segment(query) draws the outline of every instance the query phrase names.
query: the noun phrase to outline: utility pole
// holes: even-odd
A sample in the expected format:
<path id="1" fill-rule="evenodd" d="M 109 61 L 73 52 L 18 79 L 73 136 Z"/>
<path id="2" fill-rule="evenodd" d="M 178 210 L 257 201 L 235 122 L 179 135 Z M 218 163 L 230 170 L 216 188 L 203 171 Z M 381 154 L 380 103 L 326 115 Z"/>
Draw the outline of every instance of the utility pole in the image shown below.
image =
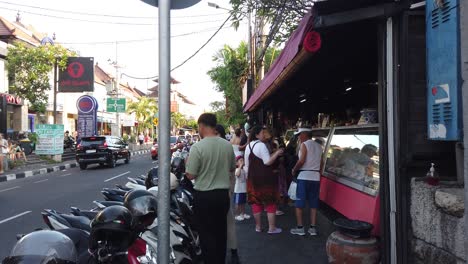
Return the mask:
<path id="1" fill-rule="evenodd" d="M 265 25 L 265 19 L 263 18 L 261 18 L 259 24 L 259 35 L 261 44 L 259 45 L 260 47 L 260 49 L 264 49 L 266 44 Z M 265 54 L 262 58 L 262 59 L 259 71 L 259 80 L 261 80 L 264 78 L 265 70 Z"/>
<path id="2" fill-rule="evenodd" d="M 115 55 L 115 59 L 114 66 L 116 71 L 115 74 L 116 74 L 115 79 L 115 87 L 116 97 L 117 101 L 119 99 L 120 89 L 120 74 L 119 69 L 120 67 L 118 63 L 118 43 L 116 40 L 115 45 L 115 50 L 116 54 Z M 116 116 L 117 136 L 121 136 L 120 116 L 119 112 L 118 111 L 116 107 Z"/>

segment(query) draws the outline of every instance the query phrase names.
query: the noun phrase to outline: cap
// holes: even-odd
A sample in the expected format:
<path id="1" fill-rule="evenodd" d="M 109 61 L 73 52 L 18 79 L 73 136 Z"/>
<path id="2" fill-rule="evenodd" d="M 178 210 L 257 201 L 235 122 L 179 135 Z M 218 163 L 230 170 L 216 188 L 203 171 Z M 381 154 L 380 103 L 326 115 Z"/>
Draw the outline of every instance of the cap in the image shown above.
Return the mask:
<path id="1" fill-rule="evenodd" d="M 313 130 L 309 128 L 298 128 L 298 131 L 293 134 L 296 135 L 297 135 L 303 132 L 310 132 Z"/>

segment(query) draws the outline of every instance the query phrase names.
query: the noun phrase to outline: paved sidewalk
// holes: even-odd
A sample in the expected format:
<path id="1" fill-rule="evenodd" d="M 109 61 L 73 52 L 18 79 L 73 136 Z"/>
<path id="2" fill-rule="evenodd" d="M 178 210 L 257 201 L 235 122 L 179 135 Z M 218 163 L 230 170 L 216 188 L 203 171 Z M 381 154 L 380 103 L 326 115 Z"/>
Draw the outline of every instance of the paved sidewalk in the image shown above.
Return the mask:
<path id="1" fill-rule="evenodd" d="M 293 206 L 285 209 L 285 215 L 277 217 L 277 226 L 283 229 L 283 233 L 276 235 L 270 235 L 265 232 L 259 234 L 255 232 L 255 226 L 253 218 L 240 222 L 236 222 L 237 226 L 237 230 L 239 253 L 242 264 L 301 264 L 306 263 L 323 264 L 328 263 L 325 249 L 327 237 L 335 230 L 332 224 L 322 213 L 318 212 L 317 219 L 319 234 L 318 236 L 313 237 L 308 234 L 305 236 L 299 236 L 290 234 L 290 228 L 296 225 Z M 262 221 L 263 227 L 267 227 L 266 213 L 264 212 Z M 304 217 L 305 222 L 308 227 L 309 218 Z M 230 255 L 228 250 L 228 261 Z M 252 214 L 249 208 L 248 213 Z"/>
<path id="2" fill-rule="evenodd" d="M 78 164 L 74 161 L 67 161 L 60 163 L 53 163 L 51 164 L 44 161 L 44 163 L 29 165 L 5 172 L 4 174 L 0 175 L 0 182 L 4 182 L 13 180 L 23 178 L 54 172 L 71 168 L 77 167 Z M 142 155 L 147 153 L 151 150 L 140 150 L 132 152 L 132 156 L 138 155 Z"/>

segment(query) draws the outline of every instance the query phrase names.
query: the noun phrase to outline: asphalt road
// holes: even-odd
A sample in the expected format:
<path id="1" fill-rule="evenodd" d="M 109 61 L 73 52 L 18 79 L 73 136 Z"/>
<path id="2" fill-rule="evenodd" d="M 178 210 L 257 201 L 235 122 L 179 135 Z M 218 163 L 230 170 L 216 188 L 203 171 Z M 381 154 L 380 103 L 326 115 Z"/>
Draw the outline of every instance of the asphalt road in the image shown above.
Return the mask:
<path id="1" fill-rule="evenodd" d="M 40 214 L 43 209 L 54 209 L 58 211 L 68 213 L 71 205 L 83 209 L 89 209 L 93 207 L 92 200 L 105 200 L 99 190 L 105 187 L 112 187 L 116 184 L 124 184 L 128 181 L 126 177 L 132 177 L 144 174 L 155 165 L 148 154 L 138 155 L 133 157 L 129 164 L 124 164 L 123 160 L 119 161 L 116 168 L 110 168 L 91 165 L 84 172 L 77 168 L 21 179 L 0 183 L 0 260 L 7 256 L 16 241 L 16 234 L 28 233 L 37 228 L 46 227 Z"/>

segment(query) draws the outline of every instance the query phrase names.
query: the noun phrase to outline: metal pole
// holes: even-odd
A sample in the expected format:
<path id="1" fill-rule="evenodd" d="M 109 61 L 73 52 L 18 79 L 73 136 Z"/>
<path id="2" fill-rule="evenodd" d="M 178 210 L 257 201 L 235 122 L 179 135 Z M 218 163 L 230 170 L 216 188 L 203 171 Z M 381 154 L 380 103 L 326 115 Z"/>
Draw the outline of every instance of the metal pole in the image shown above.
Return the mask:
<path id="1" fill-rule="evenodd" d="M 120 90 L 120 77 L 118 61 L 118 44 L 116 40 L 115 44 L 116 58 L 115 56 L 116 79 L 116 98 L 118 102 Z M 116 120 L 117 132 L 117 136 L 120 137 L 121 135 L 120 116 L 116 106 Z"/>
<path id="2" fill-rule="evenodd" d="M 55 59 L 54 66 L 54 72 L 53 77 L 54 87 L 53 85 L 54 93 L 54 97 L 53 114 L 53 120 L 54 124 L 57 124 L 57 59 Z"/>
<path id="3" fill-rule="evenodd" d="M 254 75 L 253 56 L 253 50 L 252 35 L 251 16 L 251 12 L 249 9 L 248 14 L 248 52 L 250 67 L 250 74 L 249 78 L 250 78 L 252 83 L 252 87 L 254 87 Z"/>
<path id="4" fill-rule="evenodd" d="M 463 156 L 464 160 L 463 164 L 464 174 L 464 185 L 465 209 L 468 204 L 468 153 L 465 152 L 468 150 L 468 66 L 468 5 L 468 1 L 460 1 L 460 45 L 461 57 L 460 61 L 461 65 L 462 87 L 463 117 L 463 128 L 464 138 L 463 142 L 464 146 L 464 150 Z M 466 208 L 464 212 L 465 224 L 464 228 L 465 232 L 465 237 L 464 241 L 465 245 L 465 259 L 468 263 L 468 211 Z"/>
<path id="5" fill-rule="evenodd" d="M 388 18 L 387 21 L 386 38 L 387 68 L 386 72 L 387 86 L 387 105 L 388 149 L 389 186 L 390 198 L 390 212 L 389 216 L 390 228 L 390 263 L 393 264 L 397 263 L 396 236 L 396 216 L 397 212 L 396 199 L 395 156 L 394 131 L 395 128 L 394 123 L 394 109 L 393 74 L 393 22 L 392 18 Z"/>
<path id="6" fill-rule="evenodd" d="M 170 0 L 159 0 L 159 90 L 159 174 L 158 221 L 158 263 L 170 263 L 169 232 L 169 214 L 170 206 L 169 202 L 170 188 L 170 148 L 170 58 Z"/>

